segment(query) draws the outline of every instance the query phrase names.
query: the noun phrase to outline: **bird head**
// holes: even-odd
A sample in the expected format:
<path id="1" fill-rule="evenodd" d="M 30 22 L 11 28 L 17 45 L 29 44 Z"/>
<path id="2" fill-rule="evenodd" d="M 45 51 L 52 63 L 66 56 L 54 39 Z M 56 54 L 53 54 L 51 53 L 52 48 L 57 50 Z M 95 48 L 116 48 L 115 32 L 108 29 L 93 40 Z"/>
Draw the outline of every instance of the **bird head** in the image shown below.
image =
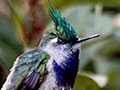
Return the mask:
<path id="1" fill-rule="evenodd" d="M 74 27 L 71 27 L 69 23 L 66 22 L 65 18 L 61 16 L 59 9 L 57 7 L 57 15 L 50 1 L 48 0 L 51 6 L 51 8 L 49 8 L 49 12 L 52 19 L 55 25 L 55 28 L 53 29 L 51 29 L 48 31 L 47 32 L 42 42 L 44 42 L 41 44 L 45 46 L 50 42 L 55 44 L 51 44 L 55 46 L 61 45 L 65 45 L 66 44 L 68 48 L 71 48 L 71 46 L 78 44 L 82 42 L 90 39 L 93 38 L 100 36 L 99 34 L 98 34 L 91 36 L 83 38 L 79 38 L 77 34 L 73 28 Z"/>

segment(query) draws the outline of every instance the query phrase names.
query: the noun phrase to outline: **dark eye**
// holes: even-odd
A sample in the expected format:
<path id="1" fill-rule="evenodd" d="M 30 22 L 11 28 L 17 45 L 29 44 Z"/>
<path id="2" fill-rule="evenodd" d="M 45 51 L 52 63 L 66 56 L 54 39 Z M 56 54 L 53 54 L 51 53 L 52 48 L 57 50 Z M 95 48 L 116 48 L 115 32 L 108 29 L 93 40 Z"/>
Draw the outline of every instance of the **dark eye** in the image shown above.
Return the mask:
<path id="1" fill-rule="evenodd" d="M 68 43 L 61 38 L 58 38 L 58 41 L 56 41 L 60 44 L 65 44 Z"/>

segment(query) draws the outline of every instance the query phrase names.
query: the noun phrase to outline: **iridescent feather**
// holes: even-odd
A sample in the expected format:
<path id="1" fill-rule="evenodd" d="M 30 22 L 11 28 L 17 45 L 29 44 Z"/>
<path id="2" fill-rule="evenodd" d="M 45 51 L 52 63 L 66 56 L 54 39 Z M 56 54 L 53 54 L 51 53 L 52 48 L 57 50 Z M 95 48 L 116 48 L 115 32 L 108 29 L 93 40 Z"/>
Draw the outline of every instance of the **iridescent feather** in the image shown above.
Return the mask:
<path id="1" fill-rule="evenodd" d="M 71 26 L 66 22 L 65 18 L 62 18 L 60 12 L 58 8 L 57 9 L 57 15 L 56 13 L 52 6 L 50 2 L 51 8 L 49 8 L 49 12 L 51 17 L 55 24 L 55 28 L 48 31 L 45 35 L 45 36 L 41 42 L 40 46 L 37 48 L 33 50 L 23 54 L 17 58 L 13 67 L 10 74 L 9 75 L 4 85 L 3 86 L 2 90 L 19 90 L 23 89 L 25 90 L 38 89 L 39 87 L 46 78 L 48 72 L 47 67 L 46 65 L 50 58 L 49 54 L 44 51 L 43 48 L 47 45 L 50 40 L 55 38 L 58 37 L 62 39 L 68 43 L 72 41 L 76 41 L 79 38 L 77 34 Z"/>

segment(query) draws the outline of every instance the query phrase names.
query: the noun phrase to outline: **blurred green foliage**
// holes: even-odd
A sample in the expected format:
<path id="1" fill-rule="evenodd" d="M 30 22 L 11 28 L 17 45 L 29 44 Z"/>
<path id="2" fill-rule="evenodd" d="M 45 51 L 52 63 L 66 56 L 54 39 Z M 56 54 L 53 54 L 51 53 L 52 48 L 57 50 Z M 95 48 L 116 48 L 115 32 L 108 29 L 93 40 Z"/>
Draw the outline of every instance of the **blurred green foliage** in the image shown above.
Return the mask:
<path id="1" fill-rule="evenodd" d="M 17 59 L 17 56 L 23 53 L 22 45 L 19 44 L 16 39 L 13 32 L 13 28 L 10 20 L 7 16 L 1 15 L 0 16 L 0 72 L 1 70 L 0 75 L 1 75 L 0 78 L 0 87 L 2 86 L 3 82 L 4 82 L 6 77 L 9 73 L 9 69 L 12 67 L 13 63 L 15 60 L 16 57 Z"/>
<path id="2" fill-rule="evenodd" d="M 79 72 L 76 79 L 75 86 L 73 90 L 120 90 L 120 55 L 120 13 L 119 15 L 120 10 L 119 5 L 120 7 L 120 0 L 95 0 L 73 0 L 55 0 L 51 0 L 52 3 L 54 8 L 59 7 L 62 14 L 70 24 L 75 29 L 79 36 L 79 37 L 83 37 L 92 35 L 97 33 L 102 35 L 100 37 L 86 42 L 82 44 L 81 49 L 82 49 L 80 57 L 80 61 Z M 9 73 L 10 68 L 12 67 L 13 63 L 17 57 L 18 56 L 23 53 L 36 47 L 37 47 L 40 41 L 43 36 L 43 32 L 44 32 L 53 26 L 53 22 L 50 19 L 48 12 L 49 4 L 47 0 L 25 0 L 27 1 L 21 0 L 1 0 L 1 2 L 0 2 L 3 6 L 4 7 L 0 7 L 0 72 L 0 82 L 0 87 L 2 87 L 2 85 L 5 80 L 5 79 Z M 10 12 L 8 13 L 5 12 Z"/>

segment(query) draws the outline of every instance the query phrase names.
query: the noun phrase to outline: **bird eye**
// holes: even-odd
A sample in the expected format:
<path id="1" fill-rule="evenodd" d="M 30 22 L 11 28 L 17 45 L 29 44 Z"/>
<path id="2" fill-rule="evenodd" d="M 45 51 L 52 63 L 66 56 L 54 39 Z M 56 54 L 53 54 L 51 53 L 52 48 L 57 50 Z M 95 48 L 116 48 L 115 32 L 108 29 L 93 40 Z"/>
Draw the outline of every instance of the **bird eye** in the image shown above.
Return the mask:
<path id="1" fill-rule="evenodd" d="M 58 38 L 58 41 L 56 41 L 60 44 L 65 44 L 68 43 L 61 38 Z"/>

